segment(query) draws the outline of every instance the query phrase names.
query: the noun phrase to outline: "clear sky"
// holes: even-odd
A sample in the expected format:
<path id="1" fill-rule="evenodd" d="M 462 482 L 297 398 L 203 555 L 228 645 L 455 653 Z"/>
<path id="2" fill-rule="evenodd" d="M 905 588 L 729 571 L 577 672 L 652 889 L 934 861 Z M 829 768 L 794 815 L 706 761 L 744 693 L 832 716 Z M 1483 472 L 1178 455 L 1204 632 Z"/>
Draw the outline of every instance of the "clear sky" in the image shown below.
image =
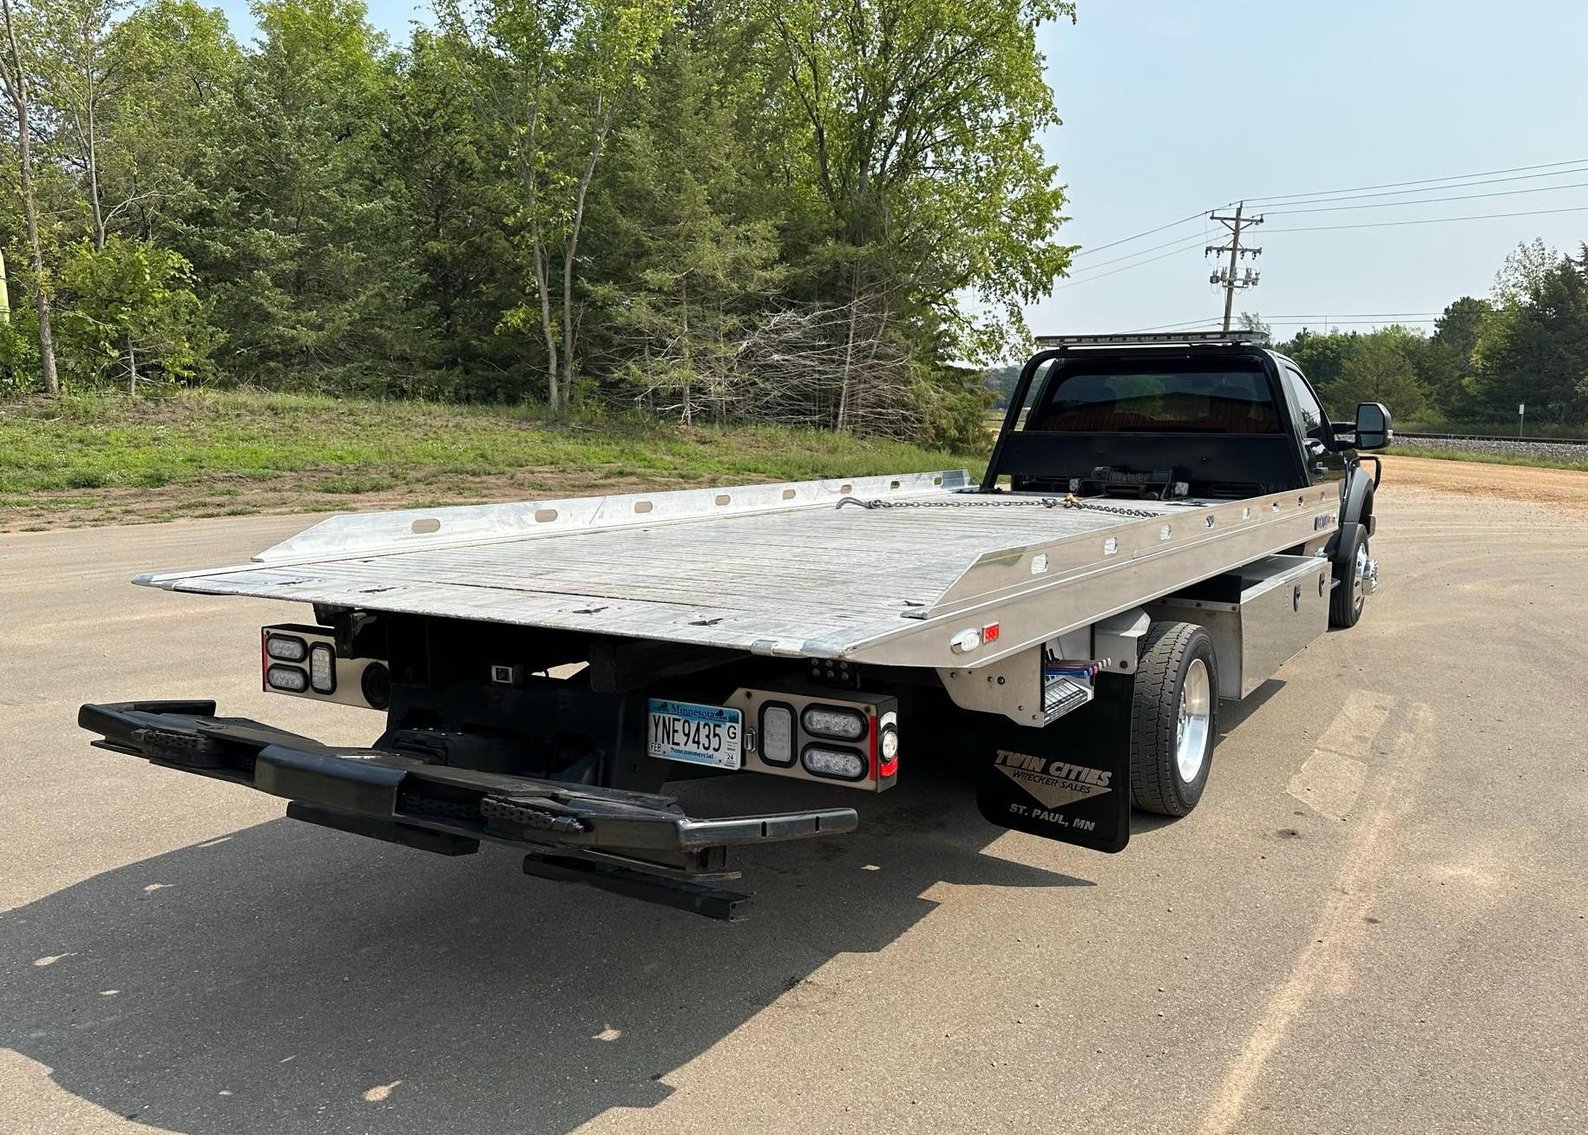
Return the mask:
<path id="1" fill-rule="evenodd" d="M 1474 186 L 1424 187 L 1409 195 L 1327 202 L 1338 211 L 1279 216 L 1280 207 L 1301 208 L 1306 202 L 1273 203 L 1251 239 L 1262 247 L 1260 286 L 1236 296 L 1236 310 L 1258 311 L 1283 337 L 1305 323 L 1361 327 L 1397 321 L 1423 325 L 1460 294 L 1485 294 L 1506 252 L 1535 236 L 1569 251 L 1588 236 L 1588 165 L 1588 71 L 1580 55 L 1588 37 L 1586 0 L 1313 0 L 1080 0 L 1079 22 L 1043 28 L 1041 43 L 1064 124 L 1043 139 L 1071 196 L 1065 238 L 1088 250 L 1243 198 L 1276 197 L 1567 162 L 1555 175 Z M 1204 243 L 1216 243 L 1221 229 L 1196 220 L 1119 247 L 1084 252 L 1050 297 L 1027 311 L 1036 332 L 1124 330 L 1219 317 L 1223 293 L 1209 285 Z M 426 7 L 411 0 L 368 0 L 373 22 L 400 41 Z M 1452 223 L 1286 232 L 1280 229 L 1571 208 L 1583 210 Z M 243 1 L 222 0 L 240 40 L 254 34 Z M 1573 187 L 1434 204 L 1425 199 L 1548 187 Z M 1411 202 L 1383 208 L 1338 210 L 1389 201 Z"/>
<path id="2" fill-rule="evenodd" d="M 1114 241 L 1240 197 L 1291 195 L 1583 159 L 1580 174 L 1335 204 L 1354 205 L 1588 182 L 1588 75 L 1580 51 L 1588 36 L 1588 4 L 1580 0 L 1336 0 L 1332 3 L 1240 0 L 1081 0 L 1078 25 L 1046 29 L 1049 78 L 1066 123 L 1044 140 L 1070 191 L 1069 239 L 1084 246 Z M 1253 239 L 1262 246 L 1260 286 L 1236 296 L 1236 307 L 1274 316 L 1329 316 L 1344 327 L 1346 315 L 1438 311 L 1461 294 L 1486 294 L 1500 261 L 1520 241 L 1536 237 L 1567 250 L 1588 239 L 1588 186 L 1447 203 L 1278 216 L 1276 203 Z M 1076 259 L 1072 281 L 1027 313 L 1035 330 L 1121 330 L 1221 315 L 1223 294 L 1207 284 L 1209 270 L 1195 223 Z M 1352 224 L 1570 207 L 1585 211 L 1445 224 L 1282 233 L 1282 227 Z M 1170 250 L 1081 270 L 1185 235 L 1192 248 L 1112 276 L 1104 274 Z M 1276 334 L 1296 329 L 1274 318 Z"/>

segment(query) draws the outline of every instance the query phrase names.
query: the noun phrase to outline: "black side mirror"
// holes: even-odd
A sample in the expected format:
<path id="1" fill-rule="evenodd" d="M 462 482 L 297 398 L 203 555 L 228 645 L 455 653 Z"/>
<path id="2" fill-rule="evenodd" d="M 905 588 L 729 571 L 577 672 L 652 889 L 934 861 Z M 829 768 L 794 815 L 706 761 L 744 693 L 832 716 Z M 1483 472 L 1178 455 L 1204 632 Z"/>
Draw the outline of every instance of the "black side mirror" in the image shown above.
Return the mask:
<path id="1" fill-rule="evenodd" d="M 1359 449 L 1379 449 L 1387 447 L 1393 440 L 1390 411 L 1381 403 L 1362 403 L 1358 405 L 1355 425 L 1356 435 L 1355 447 Z"/>

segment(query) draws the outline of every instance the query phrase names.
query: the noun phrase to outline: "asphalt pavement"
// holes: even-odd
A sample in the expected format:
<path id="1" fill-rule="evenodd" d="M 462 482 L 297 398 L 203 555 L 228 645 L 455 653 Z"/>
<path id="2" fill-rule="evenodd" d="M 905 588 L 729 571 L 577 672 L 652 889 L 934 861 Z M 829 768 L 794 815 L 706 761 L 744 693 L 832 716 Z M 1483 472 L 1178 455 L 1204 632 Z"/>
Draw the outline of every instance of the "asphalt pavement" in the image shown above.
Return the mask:
<path id="1" fill-rule="evenodd" d="M 257 627 L 303 614 L 291 605 L 156 592 L 127 585 L 134 571 L 234 561 L 305 526 L 303 518 L 250 518 L 0 536 L 0 1132 L 369 1133 L 755 1132 L 1580 1133 L 1588 1119 L 1588 515 L 1508 501 L 1387 486 L 1379 501 L 1382 586 L 1357 629 L 1324 637 L 1226 718 L 1207 797 L 1185 821 L 1141 822 L 1126 852 L 1110 857 L 991 828 L 977 817 L 966 780 L 945 769 L 904 771 L 900 788 L 862 803 L 860 834 L 757 851 L 744 859 L 756 917 L 732 926 L 522 875 L 506 850 L 447 860 L 285 820 L 279 800 L 90 748 L 74 721 L 80 701 L 199 696 L 334 743 L 367 744 L 380 725 L 373 714 L 260 694 Z M 702 810 L 773 807 L 791 782 L 686 785 L 685 801 Z"/>

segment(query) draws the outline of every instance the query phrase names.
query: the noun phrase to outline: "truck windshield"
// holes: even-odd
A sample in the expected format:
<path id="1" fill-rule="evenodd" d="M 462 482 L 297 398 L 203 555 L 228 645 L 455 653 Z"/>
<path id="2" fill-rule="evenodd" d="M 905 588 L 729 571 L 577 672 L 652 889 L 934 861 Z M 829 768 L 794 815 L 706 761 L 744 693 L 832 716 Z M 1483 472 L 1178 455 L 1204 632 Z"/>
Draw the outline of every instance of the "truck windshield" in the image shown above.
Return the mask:
<path id="1" fill-rule="evenodd" d="M 1267 376 L 1255 360 L 1228 359 L 1200 360 L 1180 358 L 1157 361 L 1137 358 L 1117 361 L 1080 359 L 1056 360 L 1044 393 L 1026 428 L 1046 432 L 1188 432 L 1262 434 L 1282 432 Z"/>

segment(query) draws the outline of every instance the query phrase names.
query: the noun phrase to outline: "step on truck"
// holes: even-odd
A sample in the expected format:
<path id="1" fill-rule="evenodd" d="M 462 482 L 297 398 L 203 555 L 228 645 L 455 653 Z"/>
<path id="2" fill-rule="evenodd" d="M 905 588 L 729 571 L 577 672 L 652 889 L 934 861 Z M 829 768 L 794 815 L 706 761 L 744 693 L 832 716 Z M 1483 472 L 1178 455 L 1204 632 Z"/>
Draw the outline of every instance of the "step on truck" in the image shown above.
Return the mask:
<path id="1" fill-rule="evenodd" d="M 134 582 L 173 591 L 301 601 L 313 616 L 260 631 L 260 683 L 271 693 L 369 708 L 385 719 L 368 748 L 334 747 L 252 719 L 220 716 L 213 700 L 84 704 L 78 720 L 100 747 L 284 797 L 288 817 L 447 856 L 475 852 L 484 840 L 520 850 L 526 871 L 732 920 L 746 909 L 727 855 L 739 845 L 837 836 L 857 828 L 857 795 L 887 791 L 930 751 L 973 767 L 979 810 L 989 823 L 1109 853 L 1128 845 L 1132 808 L 1181 817 L 1197 806 L 1209 781 L 1221 702 L 1244 698 L 1325 629 L 1355 626 L 1376 584 L 1374 490 L 1392 427 L 1382 404 L 1361 404 L 1354 422 L 1331 422 L 1301 369 L 1253 335 L 1223 334 L 1046 337 L 1022 371 L 980 482 L 958 470 L 331 517 L 239 565 L 146 573 Z M 698 776 L 791 778 L 832 787 L 820 807 L 757 815 L 693 816 L 664 791 L 668 782 Z"/>

